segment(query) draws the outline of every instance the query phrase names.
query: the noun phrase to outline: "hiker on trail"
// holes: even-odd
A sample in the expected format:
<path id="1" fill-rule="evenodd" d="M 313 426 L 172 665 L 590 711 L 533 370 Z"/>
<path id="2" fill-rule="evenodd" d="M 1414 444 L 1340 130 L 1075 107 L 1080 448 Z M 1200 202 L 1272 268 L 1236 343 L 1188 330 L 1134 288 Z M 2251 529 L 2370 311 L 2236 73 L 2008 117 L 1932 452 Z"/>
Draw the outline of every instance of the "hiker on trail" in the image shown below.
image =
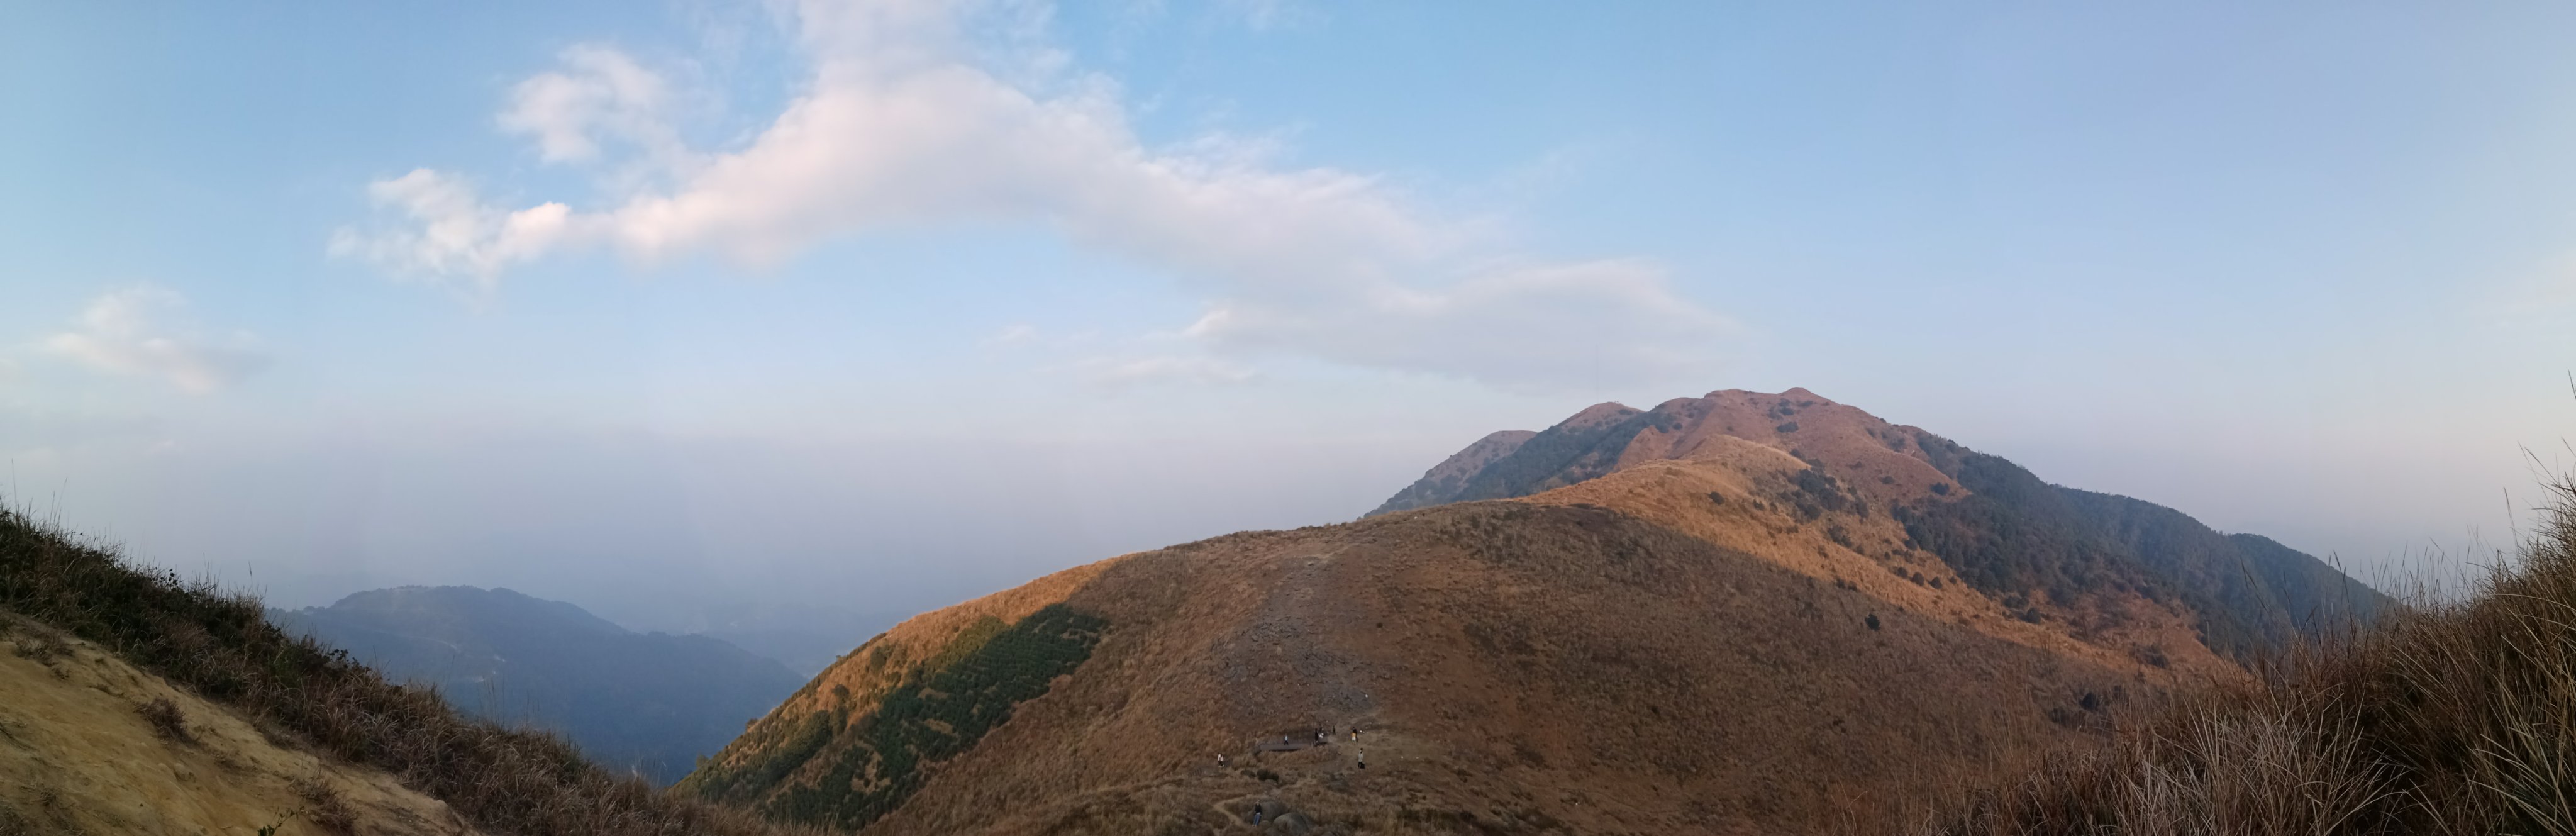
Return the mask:
<path id="1" fill-rule="evenodd" d="M 1355 750 L 1359 768 L 1366 769 L 1364 749 Z"/>
<path id="2" fill-rule="evenodd" d="M 1252 823 L 1258 826 L 1261 822 L 1262 814 L 1262 808 L 1260 804 L 1256 803 L 1253 809 Z"/>
<path id="3" fill-rule="evenodd" d="M 1226 755 L 1219 753 L 1216 757 L 1216 764 L 1221 768 L 1225 767 L 1227 763 Z"/>

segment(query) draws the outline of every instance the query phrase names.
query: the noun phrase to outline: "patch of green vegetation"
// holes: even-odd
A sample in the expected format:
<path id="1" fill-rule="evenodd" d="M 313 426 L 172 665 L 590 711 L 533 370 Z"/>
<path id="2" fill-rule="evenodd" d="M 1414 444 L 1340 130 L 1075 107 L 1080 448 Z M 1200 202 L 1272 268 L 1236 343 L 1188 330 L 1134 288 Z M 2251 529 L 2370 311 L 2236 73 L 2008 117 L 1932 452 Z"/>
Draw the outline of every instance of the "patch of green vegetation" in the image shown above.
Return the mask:
<path id="1" fill-rule="evenodd" d="M 1856 490 L 1849 488 L 1811 464 L 1809 468 L 1798 471 L 1790 478 L 1795 491 L 1788 498 L 1802 520 L 1813 520 L 1828 512 L 1847 512 L 1867 516 L 1870 511 L 1865 500 Z"/>
<path id="2" fill-rule="evenodd" d="M 792 726 L 780 726 L 781 731 L 764 733 L 765 740 L 752 741 L 752 750 L 764 753 L 749 762 L 730 767 L 711 762 L 686 778 L 674 789 L 691 792 L 704 799 L 740 803 L 755 799 L 777 786 L 829 744 L 846 724 L 849 711 L 845 705 L 831 709 L 811 713 Z"/>
<path id="3" fill-rule="evenodd" d="M 896 809 L 928 780 L 926 768 L 970 750 L 990 731 L 1008 721 L 1015 706 L 1046 693 L 1055 677 L 1071 672 L 1088 659 L 1107 622 L 1056 603 L 1008 626 L 978 622 L 932 661 L 947 660 L 945 665 L 927 665 L 886 694 L 871 712 L 845 732 L 850 745 L 812 783 L 798 782 L 764 805 L 764 812 L 775 819 L 857 829 Z M 798 766 L 813 756 L 809 751 L 797 760 Z"/>

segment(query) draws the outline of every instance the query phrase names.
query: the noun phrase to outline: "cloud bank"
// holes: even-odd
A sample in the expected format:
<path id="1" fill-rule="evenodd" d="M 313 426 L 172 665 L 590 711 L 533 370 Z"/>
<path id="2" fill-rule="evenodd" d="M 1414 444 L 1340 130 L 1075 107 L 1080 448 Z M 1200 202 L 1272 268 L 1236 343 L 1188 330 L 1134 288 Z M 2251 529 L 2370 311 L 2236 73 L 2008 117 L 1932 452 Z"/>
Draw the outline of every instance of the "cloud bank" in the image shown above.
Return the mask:
<path id="1" fill-rule="evenodd" d="M 268 366 L 269 359 L 254 335 L 241 331 L 218 337 L 205 334 L 188 324 L 186 299 L 173 290 L 147 285 L 110 292 L 94 300 L 81 314 L 76 329 L 54 335 L 43 342 L 46 351 L 94 369 L 115 374 L 156 377 L 191 393 L 205 393 L 224 388 Z"/>
<path id="2" fill-rule="evenodd" d="M 1186 331 L 1202 352 L 1244 355 L 1275 352 L 1383 369 L 1463 376 L 1506 385 L 1600 384 L 1686 376 L 1709 368 L 1726 321 L 1676 294 L 1659 266 L 1639 259 L 1547 264 L 1521 257 L 1482 224 L 1431 214 L 1382 179 L 1332 168 L 1276 166 L 1260 144 L 1217 136 L 1159 149 L 1138 138 L 1112 79 L 1065 70 L 1070 60 L 1042 43 L 1045 7 L 1022 7 L 997 26 L 993 7 L 912 0 L 810 0 L 794 7 L 791 24 L 811 74 L 803 92 L 741 146 L 715 153 L 686 148 L 670 121 L 671 84 L 660 75 L 608 46 L 567 49 L 560 67 L 517 84 L 497 121 L 551 163 L 607 165 L 613 148 L 661 171 L 663 187 L 624 190 L 592 209 L 551 202 L 513 211 L 487 202 L 461 177 L 424 168 L 371 184 L 368 192 L 395 222 L 373 230 L 342 229 L 331 248 L 402 274 L 492 289 L 508 270 L 566 247 L 610 247 L 641 263 L 711 252 L 754 264 L 777 264 L 829 237 L 922 224 L 1036 224 L 1167 273 L 1205 297 L 1207 313 Z"/>

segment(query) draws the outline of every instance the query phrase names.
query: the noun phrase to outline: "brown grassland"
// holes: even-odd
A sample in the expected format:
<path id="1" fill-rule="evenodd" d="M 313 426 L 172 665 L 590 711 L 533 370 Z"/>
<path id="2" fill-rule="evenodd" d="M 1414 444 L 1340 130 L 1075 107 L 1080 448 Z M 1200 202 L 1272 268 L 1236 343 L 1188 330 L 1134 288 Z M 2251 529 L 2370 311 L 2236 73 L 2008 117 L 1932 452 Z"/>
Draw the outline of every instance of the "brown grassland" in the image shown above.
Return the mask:
<path id="1" fill-rule="evenodd" d="M 878 819 L 840 822 L 870 833 L 1251 834 L 1250 811 L 1261 804 L 1272 826 L 1310 834 L 1802 832 L 1918 819 L 1960 782 L 1991 780 L 2031 768 L 2040 752 L 2101 737 L 2108 712 L 2153 700 L 2164 687 L 2133 662 L 2067 656 L 1871 594 L 1602 507 L 1530 502 L 1476 502 L 1394 514 L 1346 525 L 1234 535 L 1117 559 L 963 611 L 1021 613 L 1057 603 L 1106 620 L 1106 633 L 1088 659 L 952 760 L 920 764 L 921 788 Z M 711 775 L 775 768 L 783 782 L 725 799 L 792 814 L 797 790 L 827 785 L 845 758 L 865 758 L 870 724 L 901 721 L 818 710 L 836 702 L 856 706 L 921 672 L 875 663 L 871 646 L 826 672 L 809 695 L 792 701 L 712 763 Z M 965 625 L 946 612 L 879 640 L 918 661 Z M 1308 736 L 1330 728 L 1341 741 L 1305 751 L 1253 754 L 1258 741 Z M 823 735 L 780 764 L 796 727 Z M 887 779 L 881 763 L 855 773 L 872 787 Z"/>
<path id="2" fill-rule="evenodd" d="M 2576 483 L 2560 481 L 2544 525 L 2517 560 L 2490 568 L 2469 595 L 2449 601 L 2423 600 L 2373 629 L 2286 655 L 2255 680 L 2198 692 L 2120 734 L 2109 748 L 2064 754 L 2024 781 L 1987 790 L 1913 831 L 1921 836 L 2040 836 L 2044 834 L 2515 834 L 2557 836 L 2576 834 Z"/>

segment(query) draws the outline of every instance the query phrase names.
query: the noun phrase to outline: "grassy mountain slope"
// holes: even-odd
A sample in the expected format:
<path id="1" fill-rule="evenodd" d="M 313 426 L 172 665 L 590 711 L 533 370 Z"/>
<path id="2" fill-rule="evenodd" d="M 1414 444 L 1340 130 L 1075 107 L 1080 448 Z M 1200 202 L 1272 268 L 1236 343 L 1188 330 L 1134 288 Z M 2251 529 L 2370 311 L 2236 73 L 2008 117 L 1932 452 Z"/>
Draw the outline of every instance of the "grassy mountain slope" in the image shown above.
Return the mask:
<path id="1" fill-rule="evenodd" d="M 1727 391 L 1639 410 L 1603 403 L 1541 433 L 1480 440 L 1360 522 L 1282 532 L 1251 532 L 1112 559 L 906 622 L 834 665 L 678 787 L 789 820 L 886 833 L 1201 833 L 1243 828 L 1257 808 L 1269 825 L 1300 833 L 1762 833 L 1881 826 L 1918 819 L 1960 783 L 2013 774 L 2054 749 L 2100 747 L 2116 713 L 2154 707 L 2170 692 L 2248 677 L 2202 636 L 2296 632 L 2287 611 L 2328 599 L 2327 592 L 2274 590 L 2320 577 L 2273 543 L 2217 535 L 2164 508 L 2066 491 L 1929 434 L 1794 389 L 1777 395 Z M 1339 742 L 1305 747 L 1323 729 Z"/>
<path id="2" fill-rule="evenodd" d="M 2034 775 L 2000 783 L 1913 830 L 1926 836 L 2047 836 L 2103 833 L 2320 834 L 2576 834 L 2576 617 L 2576 487 L 2562 482 L 2546 525 L 2517 561 L 2498 566 L 2466 600 L 2385 611 L 2374 626 L 2294 655 L 2259 679 L 2191 698 L 2122 732 L 2115 746 L 2058 757 Z"/>
<path id="3" fill-rule="evenodd" d="M 0 611 L 79 639 L 195 700 L 179 710 L 188 723 L 211 724 L 233 739 L 244 726 L 271 743 L 350 769 L 382 772 L 409 790 L 444 803 L 473 827 L 495 834 L 752 834 L 777 831 L 737 813 L 669 796 L 594 766 L 560 738 L 462 718 L 433 692 L 389 683 L 365 666 L 270 625 L 257 601 L 182 582 L 169 572 L 130 566 L 111 552 L 34 523 L 15 511 L 0 510 Z M 49 712 L 35 717 L 55 734 L 86 738 L 124 734 L 118 728 L 89 728 L 79 716 Z M 246 783 L 188 779 L 192 793 L 175 801 L 222 806 L 215 796 Z M 106 794 L 58 792 L 55 803 L 77 806 L 125 803 L 105 785 Z M 39 764 L 76 755 L 17 736 Z M 35 810 L 11 809 L 20 819 L 41 824 L 56 814 L 40 793 Z M 154 690 L 153 683 L 124 681 L 128 695 Z M 130 699 L 108 690 L 92 690 L 100 702 Z"/>
<path id="4" fill-rule="evenodd" d="M 1912 432 L 1796 391 L 1780 396 L 1682 399 L 1646 412 L 1608 404 L 1509 446 L 1454 457 L 1407 492 L 1416 500 L 1543 490 L 1506 502 L 1463 502 L 1289 532 L 1252 532 L 1104 561 L 903 623 L 826 671 L 677 788 L 793 820 L 888 833 L 1201 833 L 1242 826 L 1257 805 L 1280 827 L 1315 833 L 1778 832 L 1907 820 L 1962 780 L 2013 773 L 2056 747 L 2098 745 L 2113 713 L 2153 704 L 2176 686 L 2245 676 L 2195 639 L 2196 615 L 2177 598 L 2110 586 L 2067 600 L 1989 594 L 1915 541 L 1892 508 L 1974 495 L 1942 468 L 1964 454 L 1924 453 Z M 1320 728 L 1342 739 L 1328 746 L 1262 753 L 1259 741 L 1309 741 Z M 1486 459 L 1470 479 L 1449 464 Z"/>
<path id="5" fill-rule="evenodd" d="M 1115 559 L 1002 608 L 980 601 L 943 631 L 911 629 L 941 651 L 924 657 L 910 639 L 880 639 L 817 680 L 818 699 L 781 710 L 681 787 L 756 806 L 774 815 L 888 833 L 1196 833 L 1236 826 L 1256 802 L 1317 832 L 1704 832 L 1822 826 L 1845 814 L 1880 819 L 1920 809 L 1949 781 L 2025 767 L 2040 750 L 2095 734 L 2102 712 L 2154 689 L 2139 670 L 2046 653 L 1602 507 L 1475 502 L 1299 531 L 1249 533 Z M 1008 722 L 968 725 L 959 706 L 932 709 L 872 695 L 941 692 L 952 678 L 1028 683 L 1009 698 Z M 1015 630 L 1069 651 L 1013 668 L 977 658 Z M 1254 756 L 1258 740 L 1309 739 L 1321 728 L 1343 739 L 1328 747 Z M 937 740 L 900 763 L 879 742 L 907 735 Z M 832 795 L 864 801 L 807 806 Z"/>
<path id="6" fill-rule="evenodd" d="M 780 664 L 708 637 L 633 633 L 568 603 L 533 598 L 506 589 L 486 590 L 470 587 L 409 587 L 355 593 L 328 607 L 270 612 L 271 620 L 297 634 L 313 636 L 396 679 L 429 683 L 466 711 L 507 724 L 530 723 L 561 732 L 595 761 L 667 784 L 687 773 L 697 757 L 713 753 L 805 681 Z"/>

